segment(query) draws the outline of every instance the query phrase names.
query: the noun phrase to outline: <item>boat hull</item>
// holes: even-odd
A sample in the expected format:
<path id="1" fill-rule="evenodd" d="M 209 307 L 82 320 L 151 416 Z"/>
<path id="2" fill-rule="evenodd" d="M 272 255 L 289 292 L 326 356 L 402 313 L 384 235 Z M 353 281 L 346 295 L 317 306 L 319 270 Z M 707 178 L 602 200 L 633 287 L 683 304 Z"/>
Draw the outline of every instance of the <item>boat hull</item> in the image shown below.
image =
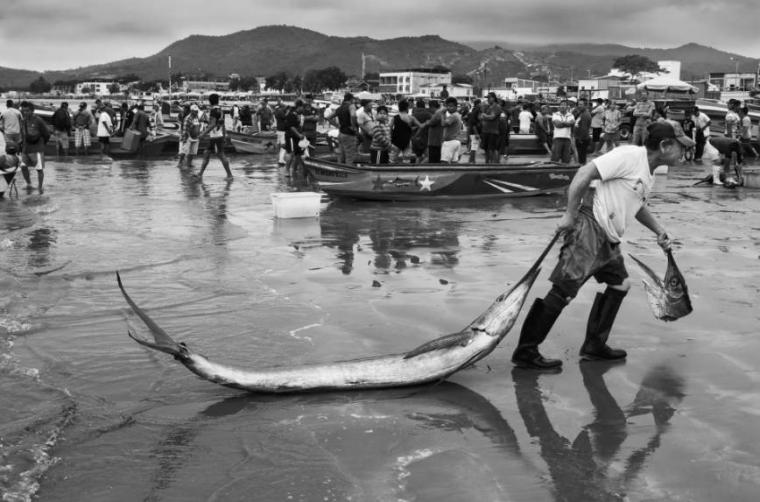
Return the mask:
<path id="1" fill-rule="evenodd" d="M 305 159 L 305 165 L 310 178 L 319 184 L 321 190 L 333 196 L 372 200 L 408 201 L 439 199 L 480 199 L 530 196 L 564 192 L 579 166 L 544 162 L 536 162 L 508 165 L 462 164 L 399 164 L 350 166 L 318 159 Z"/>

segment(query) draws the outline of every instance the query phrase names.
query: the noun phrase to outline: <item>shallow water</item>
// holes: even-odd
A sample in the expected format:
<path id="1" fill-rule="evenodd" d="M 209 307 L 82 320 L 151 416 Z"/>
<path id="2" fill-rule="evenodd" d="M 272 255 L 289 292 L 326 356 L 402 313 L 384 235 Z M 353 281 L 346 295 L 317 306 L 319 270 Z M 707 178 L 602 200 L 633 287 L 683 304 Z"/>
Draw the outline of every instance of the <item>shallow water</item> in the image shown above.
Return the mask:
<path id="1" fill-rule="evenodd" d="M 653 319 L 635 266 L 628 264 L 636 284 L 624 303 L 612 339 L 630 352 L 627 363 L 614 366 L 578 362 L 577 352 L 596 285 L 588 284 L 560 318 L 543 351 L 565 361 L 560 375 L 513 371 L 509 360 L 518 328 L 486 359 L 439 385 L 410 389 L 270 397 L 245 394 L 200 380 L 168 356 L 142 348 L 126 336 L 127 320 L 142 335 L 147 330 L 129 313 L 113 275 L 118 269 L 129 292 L 169 333 L 215 361 L 250 367 L 334 360 L 401 351 L 465 326 L 526 271 L 552 234 L 564 202 L 554 197 L 433 205 L 333 201 L 318 219 L 273 221 L 269 193 L 291 189 L 269 157 L 234 157 L 234 182 L 227 183 L 214 160 L 202 184 L 175 168 L 172 160 L 108 162 L 92 159 L 48 163 L 45 195 L 25 194 L 0 202 L 0 492 L 4 501 L 267 500 L 541 501 L 546 500 L 756 500 L 760 491 L 760 447 L 757 442 L 760 410 L 757 325 L 760 276 L 760 191 L 690 186 L 701 174 L 686 165 L 658 178 L 651 208 L 678 241 L 674 254 L 689 286 L 695 311 L 675 323 Z M 626 236 L 624 247 L 664 274 L 665 260 L 648 231 L 636 226 Z M 549 257 L 528 301 L 545 294 L 557 249 Z"/>

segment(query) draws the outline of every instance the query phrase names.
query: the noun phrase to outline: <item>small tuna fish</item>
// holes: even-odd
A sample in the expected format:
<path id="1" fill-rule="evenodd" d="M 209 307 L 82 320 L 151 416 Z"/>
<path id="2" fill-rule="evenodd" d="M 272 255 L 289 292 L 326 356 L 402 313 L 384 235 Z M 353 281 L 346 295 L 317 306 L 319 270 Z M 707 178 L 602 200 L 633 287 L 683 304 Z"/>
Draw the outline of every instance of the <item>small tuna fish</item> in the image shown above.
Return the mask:
<path id="1" fill-rule="evenodd" d="M 668 263 L 664 281 L 659 278 L 655 272 L 633 255 L 628 254 L 652 280 L 654 285 L 643 279 L 644 287 L 652 310 L 656 318 L 665 321 L 674 321 L 692 312 L 692 307 L 685 281 L 676 264 L 671 251 L 667 250 L 667 257 Z"/>

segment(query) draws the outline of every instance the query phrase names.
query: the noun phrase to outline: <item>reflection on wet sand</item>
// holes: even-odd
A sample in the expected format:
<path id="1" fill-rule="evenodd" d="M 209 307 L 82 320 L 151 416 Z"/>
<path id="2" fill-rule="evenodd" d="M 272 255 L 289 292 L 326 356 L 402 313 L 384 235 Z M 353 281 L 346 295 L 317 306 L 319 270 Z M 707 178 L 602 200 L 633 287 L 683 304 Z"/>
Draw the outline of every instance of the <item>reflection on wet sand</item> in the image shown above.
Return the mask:
<path id="1" fill-rule="evenodd" d="M 57 240 L 57 231 L 54 229 L 44 228 L 38 228 L 30 232 L 30 236 L 28 248 L 31 252 L 28 259 L 29 266 L 32 268 L 44 267 L 50 264 L 50 252 Z"/>
<path id="2" fill-rule="evenodd" d="M 407 389 L 346 393 L 310 394 L 285 398 L 246 394 L 228 398 L 208 406 L 189 422 L 169 427 L 166 436 L 157 443 L 151 455 L 157 462 L 146 500 L 161 500 L 182 486 L 192 472 L 192 451 L 197 450 L 202 436 L 212 436 L 216 443 L 234 443 L 240 440 L 235 432 L 245 424 L 272 424 L 256 442 L 265 451 L 257 453 L 256 459 L 248 458 L 250 473 L 235 486 L 225 486 L 227 496 L 244 494 L 272 468 L 292 454 L 287 444 L 279 444 L 274 438 L 289 434 L 296 416 L 297 433 L 319 438 L 316 444 L 299 445 L 299 470 L 314 470 L 305 482 L 308 486 L 279 486 L 273 483 L 257 488 L 261 500 L 285 500 L 295 490 L 310 495 L 309 500 L 322 500 L 322 491 L 327 490 L 321 481 L 326 478 L 350 480 L 349 486 L 331 488 L 335 500 L 345 500 L 359 494 L 358 500 L 387 500 L 392 493 L 404 500 L 432 500 L 433 491 L 463 492 L 468 498 L 487 493 L 497 494 L 496 500 L 508 500 L 536 489 L 532 482 L 502 485 L 501 480 L 505 472 L 516 478 L 535 479 L 535 468 L 522 456 L 514 431 L 494 405 L 480 394 L 458 384 L 444 382 L 438 385 Z M 487 480 L 489 486 L 454 486 L 457 473 Z M 443 471 L 448 473 L 447 487 L 433 486 L 417 478 Z M 488 442 L 484 449 L 474 450 L 470 440 L 463 438 L 475 432 Z M 482 466 L 479 476 L 468 472 L 468 465 L 457 463 L 472 462 L 474 455 Z M 366 442 L 364 449 L 350 444 L 357 436 Z M 239 468 L 239 459 L 230 459 L 225 469 Z M 329 466 L 320 465 L 319 458 L 326 454 L 332 459 Z M 208 478 L 210 487 L 225 480 Z M 463 447 L 466 451 L 464 457 L 459 456 Z M 271 474 L 282 475 L 276 468 Z M 232 473 L 219 473 L 226 478 Z"/>
<path id="3" fill-rule="evenodd" d="M 321 235 L 327 246 L 336 248 L 340 269 L 345 274 L 351 273 L 355 256 L 354 248 L 364 236 L 368 237 L 375 255 L 373 262 L 376 268 L 385 271 L 402 269 L 411 264 L 419 263 L 421 257 L 409 252 L 414 249 L 427 248 L 431 255 L 431 263 L 453 269 L 458 263 L 460 222 L 447 217 L 447 213 L 440 213 L 421 207 L 394 208 L 393 213 L 377 213 L 375 205 L 358 206 L 337 202 L 330 205 L 322 214 L 320 219 Z"/>
<path id="4" fill-rule="evenodd" d="M 666 431 L 677 406 L 685 395 L 683 379 L 668 366 L 657 366 L 651 369 L 643 379 L 633 403 L 623 411 L 609 391 L 602 377 L 615 363 L 585 362 L 580 364 L 583 383 L 594 408 L 594 421 L 583 427 L 572 442 L 555 431 L 545 409 L 538 381 L 541 373 L 514 368 L 512 372 L 518 407 L 529 434 L 538 439 L 541 456 L 547 464 L 554 486 L 555 499 L 561 501 L 600 501 L 627 500 L 626 493 L 645 465 L 647 460 L 659 447 L 662 434 Z M 633 451 L 625 460 L 622 475 L 613 478 L 611 466 L 628 436 L 628 418 L 652 412 L 656 426 L 654 432 L 644 446 Z"/>

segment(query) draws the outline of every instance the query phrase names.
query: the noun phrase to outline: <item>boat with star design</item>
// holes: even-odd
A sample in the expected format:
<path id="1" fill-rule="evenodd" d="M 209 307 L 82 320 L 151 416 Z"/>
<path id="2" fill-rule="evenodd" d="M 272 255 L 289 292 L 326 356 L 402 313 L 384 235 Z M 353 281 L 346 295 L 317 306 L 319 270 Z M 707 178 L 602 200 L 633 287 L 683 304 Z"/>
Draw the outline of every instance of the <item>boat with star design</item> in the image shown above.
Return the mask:
<path id="1" fill-rule="evenodd" d="M 356 164 L 351 166 L 322 159 L 310 158 L 304 160 L 305 168 L 311 180 L 319 185 L 320 189 L 329 195 L 370 200 L 411 201 L 438 199 L 476 199 L 531 196 L 562 192 L 566 189 L 579 166 L 545 161 L 524 162 L 504 165 L 496 164 Z"/>

